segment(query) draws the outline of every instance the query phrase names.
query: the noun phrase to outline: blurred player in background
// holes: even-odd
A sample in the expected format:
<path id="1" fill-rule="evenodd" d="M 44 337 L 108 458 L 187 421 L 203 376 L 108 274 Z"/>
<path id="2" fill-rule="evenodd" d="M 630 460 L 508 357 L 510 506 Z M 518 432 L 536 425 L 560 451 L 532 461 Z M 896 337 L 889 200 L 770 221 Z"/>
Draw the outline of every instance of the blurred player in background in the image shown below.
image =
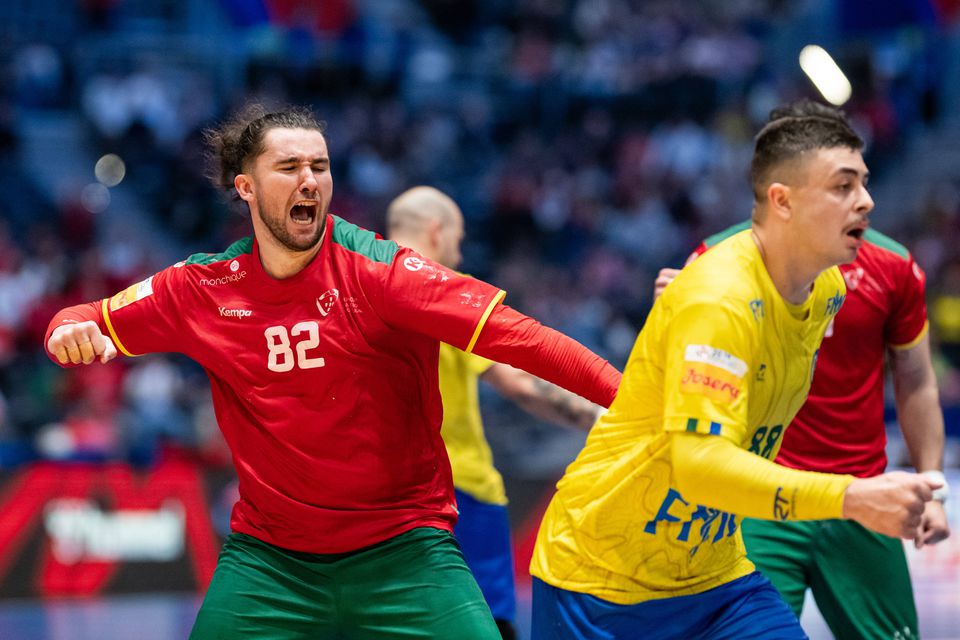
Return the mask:
<path id="1" fill-rule="evenodd" d="M 808 398 L 785 434 L 776 462 L 792 468 L 865 477 L 880 475 L 887 466 L 884 412 L 884 358 L 888 353 L 899 422 L 914 467 L 944 485 L 925 506 L 915 546 L 940 542 L 950 534 L 944 507 L 948 489 L 942 473 L 944 425 L 930 351 L 923 273 L 904 246 L 869 228 L 854 262 L 839 266 L 848 290 L 844 306 L 826 332 Z M 748 556 L 772 582 L 799 618 L 808 586 L 821 612 L 836 638 L 919 638 L 917 615 L 902 541 L 870 531 L 856 522 L 837 519 L 818 522 L 782 522 L 747 519 L 742 525 Z M 708 238 L 695 250 L 688 263 L 726 238 L 749 227 L 749 221 Z M 656 279 L 656 296 L 679 271 L 665 268 Z"/>
<path id="2" fill-rule="evenodd" d="M 468 353 L 446 344 L 441 344 L 439 377 L 443 408 L 442 436 L 451 462 L 459 515 L 454 531 L 468 565 L 473 572 L 505 640 L 516 638 L 515 621 L 516 600 L 511 540 L 503 479 L 495 467 L 491 450 L 484 433 L 478 396 L 478 380 L 482 380 L 535 416 L 554 423 L 588 430 L 596 418 L 599 406 L 521 370 Z M 404 192 L 389 205 L 387 216 L 387 235 L 389 239 L 451 269 L 458 268 L 462 258 L 460 248 L 464 235 L 464 221 L 459 207 L 449 196 L 432 187 L 420 186 Z"/>
<path id="3" fill-rule="evenodd" d="M 239 479 L 239 499 L 232 512 L 231 529 L 191 635 L 197 639 L 285 637 L 336 638 L 498 638 L 498 629 L 451 533 L 457 515 L 451 474 L 440 431 L 442 409 L 437 380 L 439 341 L 519 366 L 606 406 L 613 398 L 620 376 L 609 364 L 574 341 L 501 304 L 505 292 L 451 270 L 328 213 L 333 187 L 324 128 L 308 110 L 296 109 L 270 113 L 253 107 L 207 135 L 217 162 L 217 184 L 246 204 L 255 233 L 220 253 L 195 255 L 105 300 L 60 310 L 48 326 L 46 345 L 50 357 L 66 367 L 157 351 L 180 351 L 200 363 L 209 374 L 218 423 L 231 450 Z"/>
<path id="4" fill-rule="evenodd" d="M 886 535 L 914 539 L 936 482 L 923 476 L 899 472 L 868 478 L 794 470 L 774 463 L 785 428 L 803 404 L 811 380 L 821 339 L 844 301 L 845 285 L 837 265 L 856 258 L 873 204 L 866 187 L 868 173 L 861 154 L 862 142 L 840 113 L 802 103 L 776 110 L 757 137 L 750 176 L 755 200 L 752 227 L 728 238 L 682 271 L 657 301 L 632 351 L 617 398 L 591 431 L 584 449 L 562 478 L 539 531 L 531 567 L 534 577 L 534 638 L 805 638 L 797 618 L 770 583 L 746 557 L 739 527 L 740 517 L 795 521 L 848 518 Z"/>

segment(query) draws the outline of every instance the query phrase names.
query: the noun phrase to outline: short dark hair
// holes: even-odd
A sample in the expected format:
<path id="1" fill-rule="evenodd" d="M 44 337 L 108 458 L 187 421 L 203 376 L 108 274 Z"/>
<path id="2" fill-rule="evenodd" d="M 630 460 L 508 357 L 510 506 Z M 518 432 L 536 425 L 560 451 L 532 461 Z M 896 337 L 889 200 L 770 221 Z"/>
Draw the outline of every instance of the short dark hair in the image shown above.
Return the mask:
<path id="1" fill-rule="evenodd" d="M 755 147 L 750 172 L 750 176 L 755 202 L 761 203 L 765 196 L 765 187 L 770 183 L 772 171 L 786 162 L 793 161 L 810 150 L 843 147 L 858 151 L 863 150 L 864 142 L 851 126 L 845 113 L 840 109 L 806 99 L 773 109 L 770 113 L 768 122 L 755 137 Z"/>
<path id="2" fill-rule="evenodd" d="M 204 131 L 204 138 L 209 148 L 209 176 L 214 185 L 226 191 L 231 191 L 234 187 L 235 176 L 244 172 L 246 167 L 264 150 L 264 137 L 268 130 L 275 128 L 298 128 L 318 131 L 322 134 L 326 133 L 324 123 L 316 118 L 310 110 L 304 107 L 293 106 L 277 111 L 269 111 L 261 104 L 248 104 L 230 119 L 213 128 Z"/>

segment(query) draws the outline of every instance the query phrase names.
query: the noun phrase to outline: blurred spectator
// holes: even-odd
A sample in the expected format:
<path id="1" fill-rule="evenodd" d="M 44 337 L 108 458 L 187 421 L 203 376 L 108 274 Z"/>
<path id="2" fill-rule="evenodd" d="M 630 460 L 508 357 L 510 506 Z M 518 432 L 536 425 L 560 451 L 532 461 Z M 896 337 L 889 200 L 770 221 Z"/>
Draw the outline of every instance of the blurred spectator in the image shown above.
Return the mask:
<path id="1" fill-rule="evenodd" d="M 26 46 L 17 51 L 13 61 L 16 100 L 19 105 L 29 108 L 48 108 L 64 106 L 66 74 L 60 55 L 54 47 L 43 43 L 35 43 Z"/>
<path id="2" fill-rule="evenodd" d="M 952 369 L 960 370 L 960 258 L 949 261 L 943 266 L 937 278 L 938 286 L 930 308 L 931 322 L 933 333 L 936 337 L 940 352 Z"/>
<path id="3" fill-rule="evenodd" d="M 189 417 L 181 408 L 184 391 L 184 380 L 180 371 L 169 359 L 161 356 L 151 355 L 137 360 L 130 368 L 123 382 L 124 401 L 127 407 L 127 414 L 123 420 L 122 438 L 125 442 L 126 458 L 135 464 L 144 465 L 154 462 L 164 441 L 175 443 L 180 446 L 196 449 L 198 443 Z"/>
<path id="4" fill-rule="evenodd" d="M 501 0 L 454 2 L 443 0 L 249 0 L 149 4 L 110 0 L 78 0 L 66 9 L 53 0 L 25 4 L 0 47 L 0 134 L 0 176 L 9 198 L 0 222 L 0 393 L 7 398 L 7 431 L 31 440 L 45 423 L 44 451 L 63 451 L 63 442 L 87 442 L 101 453 L 150 461 L 167 441 L 199 448 L 218 458 L 217 436 L 209 431 L 209 392 L 179 360 L 161 358 L 132 364 L 125 395 L 109 401 L 76 394 L 73 377 L 49 369 L 39 354 L 42 329 L 53 310 L 79 300 L 107 296 L 202 247 L 221 246 L 250 231 L 248 216 L 232 214 L 206 182 L 201 129 L 251 97 L 273 104 L 306 101 L 326 120 L 336 186 L 332 211 L 376 230 L 388 199 L 410 184 L 436 184 L 461 201 L 471 239 L 464 247 L 467 269 L 508 289 L 508 303 L 568 332 L 622 366 L 648 310 L 653 274 L 663 265 L 678 266 L 698 239 L 744 218 L 752 205 L 745 176 L 754 127 L 777 103 L 811 89 L 795 69 L 793 18 L 831 15 L 825 4 L 772 0 L 674 2 L 667 0 Z M 867 159 L 877 184 L 891 170 L 915 128 L 936 126 L 946 52 L 943 33 L 914 18 L 871 36 L 857 24 L 824 25 L 824 35 L 848 28 L 849 42 L 835 42 L 839 57 L 858 81 L 849 108 L 872 145 Z M 905 224 L 903 234 L 922 267 L 944 279 L 930 313 L 949 374 L 957 365 L 952 283 L 960 240 L 959 168 L 917 205 L 923 224 Z M 117 185 L 93 184 L 100 201 L 84 197 L 97 156 L 115 152 L 126 164 L 126 177 Z M 942 0 L 940 20 L 952 14 Z M 924 194 L 923 184 L 902 187 Z"/>

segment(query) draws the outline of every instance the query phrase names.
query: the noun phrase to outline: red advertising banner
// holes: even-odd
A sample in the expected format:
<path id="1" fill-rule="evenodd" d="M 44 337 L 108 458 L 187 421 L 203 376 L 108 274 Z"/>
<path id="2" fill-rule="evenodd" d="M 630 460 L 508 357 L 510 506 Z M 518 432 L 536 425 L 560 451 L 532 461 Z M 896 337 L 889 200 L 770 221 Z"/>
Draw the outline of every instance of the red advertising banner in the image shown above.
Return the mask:
<path id="1" fill-rule="evenodd" d="M 204 591 L 212 576 L 221 542 L 212 522 L 211 507 L 224 494 L 233 478 L 230 470 L 208 470 L 189 460 L 168 460 L 148 470 L 138 471 L 123 463 L 77 464 L 37 463 L 0 477 L 0 599 L 45 596 L 73 596 L 160 591 Z"/>

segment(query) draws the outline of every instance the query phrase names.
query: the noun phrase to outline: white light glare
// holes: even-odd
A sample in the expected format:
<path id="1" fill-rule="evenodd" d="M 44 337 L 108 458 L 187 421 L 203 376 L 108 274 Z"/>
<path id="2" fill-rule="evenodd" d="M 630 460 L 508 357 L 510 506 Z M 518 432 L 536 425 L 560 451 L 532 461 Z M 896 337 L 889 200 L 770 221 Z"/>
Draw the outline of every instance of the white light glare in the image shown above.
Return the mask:
<path id="1" fill-rule="evenodd" d="M 818 45 L 807 45 L 801 51 L 799 57 L 799 63 L 802 69 L 827 101 L 836 106 L 840 106 L 849 100 L 852 94 L 852 88 L 850 82 L 828 52 Z"/>
<path id="2" fill-rule="evenodd" d="M 97 161 L 94 172 L 97 179 L 100 183 L 108 187 L 113 187 L 118 185 L 125 177 L 125 164 L 121 158 L 114 154 L 106 154 Z"/>
<path id="3" fill-rule="evenodd" d="M 111 198 L 110 193 L 106 186 L 97 182 L 86 185 L 82 190 L 80 196 L 80 200 L 83 207 L 88 211 L 92 213 L 101 213 L 109 206 Z"/>

